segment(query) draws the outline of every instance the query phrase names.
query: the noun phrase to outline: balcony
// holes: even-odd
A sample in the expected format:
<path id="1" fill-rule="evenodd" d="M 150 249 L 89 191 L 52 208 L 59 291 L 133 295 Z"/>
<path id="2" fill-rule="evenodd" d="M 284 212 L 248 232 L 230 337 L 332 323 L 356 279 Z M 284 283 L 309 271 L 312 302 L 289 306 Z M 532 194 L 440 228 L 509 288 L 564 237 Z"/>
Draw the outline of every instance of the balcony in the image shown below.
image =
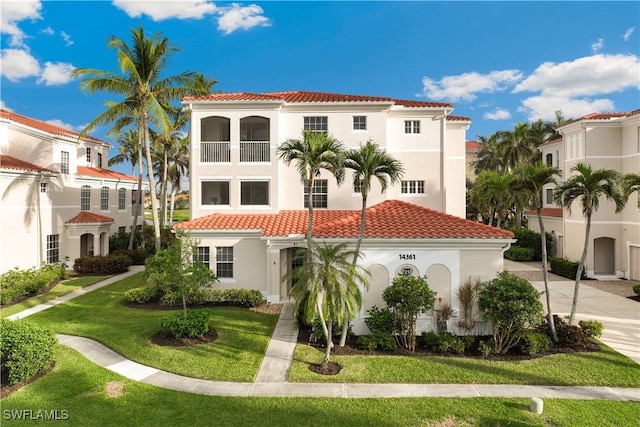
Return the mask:
<path id="1" fill-rule="evenodd" d="M 270 141 L 258 141 L 244 142 L 240 141 L 240 162 L 270 162 Z"/>
<path id="2" fill-rule="evenodd" d="M 230 163 L 230 142 L 226 141 L 227 142 L 200 142 L 200 163 Z"/>

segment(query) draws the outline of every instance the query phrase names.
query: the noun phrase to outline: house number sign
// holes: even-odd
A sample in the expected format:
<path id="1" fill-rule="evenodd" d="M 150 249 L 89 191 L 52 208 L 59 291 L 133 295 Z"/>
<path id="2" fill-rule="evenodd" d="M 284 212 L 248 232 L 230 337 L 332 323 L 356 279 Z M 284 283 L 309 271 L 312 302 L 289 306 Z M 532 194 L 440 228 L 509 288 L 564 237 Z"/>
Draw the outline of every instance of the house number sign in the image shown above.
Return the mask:
<path id="1" fill-rule="evenodd" d="M 407 253 L 401 253 L 403 254 L 399 254 L 399 259 L 402 260 L 414 260 L 416 259 L 416 255 L 415 254 Z"/>

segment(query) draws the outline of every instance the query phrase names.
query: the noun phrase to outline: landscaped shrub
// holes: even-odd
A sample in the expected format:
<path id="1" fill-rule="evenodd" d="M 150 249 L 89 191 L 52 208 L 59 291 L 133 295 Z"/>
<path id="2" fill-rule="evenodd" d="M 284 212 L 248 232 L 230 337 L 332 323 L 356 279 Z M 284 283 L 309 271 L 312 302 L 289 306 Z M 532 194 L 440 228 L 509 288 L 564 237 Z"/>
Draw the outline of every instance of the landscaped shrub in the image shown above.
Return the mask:
<path id="1" fill-rule="evenodd" d="M 261 292 L 257 290 L 241 289 L 226 289 L 222 290 L 218 289 L 206 289 L 201 291 L 201 295 L 196 295 L 195 298 L 202 298 L 202 303 L 225 303 L 233 305 L 248 307 L 254 307 L 259 305 L 263 302 L 263 297 Z"/>
<path id="2" fill-rule="evenodd" d="M 377 333 L 379 334 L 363 335 L 358 337 L 356 344 L 357 347 L 361 349 L 370 351 L 378 349 L 385 351 L 393 351 L 397 349 L 396 343 L 393 337 L 389 334 L 381 334 Z"/>
<path id="3" fill-rule="evenodd" d="M 602 335 L 604 327 L 602 323 L 598 321 L 592 320 L 585 320 L 579 321 L 579 325 L 588 336 L 598 338 Z"/>
<path id="4" fill-rule="evenodd" d="M 130 233 L 125 231 L 119 231 L 113 234 L 109 238 L 109 252 L 111 253 L 118 250 L 124 250 L 128 249 L 129 242 L 130 238 Z M 140 247 L 141 243 L 140 234 L 136 234 L 134 238 L 133 247 L 136 248 Z"/>
<path id="5" fill-rule="evenodd" d="M 140 250 L 136 250 L 121 249 L 110 252 L 115 255 L 123 255 L 129 257 L 132 265 L 145 265 L 145 260 L 149 255 L 146 251 Z"/>
<path id="6" fill-rule="evenodd" d="M 525 228 L 521 228 L 517 230 L 511 230 L 514 232 L 514 236 L 517 241 L 513 246 L 524 248 L 528 248 L 533 250 L 533 261 L 542 261 L 542 250 L 540 233 Z M 550 233 L 546 233 L 547 254 L 553 254 L 553 237 Z"/>
<path id="7" fill-rule="evenodd" d="M 512 246 L 504 253 L 504 257 L 509 260 L 523 262 L 532 261 L 534 256 L 534 250 L 530 248 L 523 247 L 517 246 Z"/>
<path id="8" fill-rule="evenodd" d="M 33 295 L 38 293 L 49 285 L 53 280 L 66 278 L 66 266 L 62 263 L 48 264 L 43 266 L 39 269 L 31 269 L 21 270 L 17 268 L 8 271 L 0 275 L 0 304 L 8 304 L 17 298 L 27 295 Z"/>
<path id="9" fill-rule="evenodd" d="M 56 341 L 54 332 L 48 329 L 25 322 L 13 322 L 2 318 L 0 322 L 0 364 L 3 376 L 5 375 L 9 384 L 15 384 L 31 377 L 44 370 L 53 359 L 54 347 Z"/>
<path id="10" fill-rule="evenodd" d="M 550 261 L 550 271 L 555 274 L 564 277 L 575 280 L 579 264 L 578 262 L 573 262 L 566 259 L 560 258 L 552 258 Z M 584 269 L 583 270 L 581 279 L 586 279 L 586 273 Z"/>
<path id="11" fill-rule="evenodd" d="M 150 286 L 145 287 L 139 287 L 130 289 L 125 292 L 125 296 L 129 302 L 134 303 L 143 304 L 148 302 L 152 299 L 157 295 L 157 288 Z"/>
<path id="12" fill-rule="evenodd" d="M 169 336 L 176 338 L 188 337 L 193 338 L 199 337 L 205 334 L 209 331 L 209 311 L 205 309 L 188 310 L 186 314 L 186 319 L 183 311 L 173 312 L 162 318 L 161 323 L 161 328 L 162 332 Z"/>
<path id="13" fill-rule="evenodd" d="M 635 285 L 632 287 L 633 291 L 636 295 L 640 297 L 640 283 L 639 285 Z"/>
<path id="14" fill-rule="evenodd" d="M 106 256 L 96 256 L 77 258 L 74 263 L 73 269 L 80 274 L 90 274 L 103 275 L 118 274 L 126 272 L 131 264 L 131 259 L 127 256 L 110 254 Z"/>
<path id="15" fill-rule="evenodd" d="M 520 352 L 531 356 L 541 353 L 549 351 L 552 346 L 551 338 L 547 334 L 534 330 L 525 330 L 520 334 L 520 338 L 517 347 Z"/>
<path id="16" fill-rule="evenodd" d="M 388 308 L 380 308 L 374 305 L 371 309 L 367 310 L 368 317 L 366 317 L 364 321 L 371 334 L 385 334 L 391 336 L 393 329 L 393 315 Z"/>
<path id="17" fill-rule="evenodd" d="M 488 339 L 490 340 L 482 340 L 478 342 L 477 350 L 482 357 L 487 357 L 491 355 L 495 346 L 492 339 Z"/>
<path id="18" fill-rule="evenodd" d="M 442 331 L 437 333 L 433 332 L 423 332 L 422 337 L 422 341 L 425 349 L 438 353 L 445 354 L 463 354 L 467 346 L 473 343 L 473 337 L 467 337 L 471 340 L 463 339 L 445 331 Z"/>
<path id="19" fill-rule="evenodd" d="M 579 351 L 594 350 L 598 350 L 599 346 L 592 340 L 588 333 L 579 326 L 571 325 L 555 314 L 553 317 L 558 339 L 555 347 L 569 349 Z M 545 321 L 537 329 L 550 336 L 550 327 L 545 316 Z"/>

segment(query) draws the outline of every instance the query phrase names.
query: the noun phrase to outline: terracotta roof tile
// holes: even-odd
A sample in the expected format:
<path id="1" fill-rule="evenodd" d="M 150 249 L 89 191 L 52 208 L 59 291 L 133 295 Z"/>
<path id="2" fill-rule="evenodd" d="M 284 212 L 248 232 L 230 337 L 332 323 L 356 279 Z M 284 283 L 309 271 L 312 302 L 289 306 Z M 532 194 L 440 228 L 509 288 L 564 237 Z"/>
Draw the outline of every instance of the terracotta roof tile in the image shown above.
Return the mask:
<path id="1" fill-rule="evenodd" d="M 542 208 L 540 213 L 544 216 L 563 218 L 563 209 L 561 208 Z M 525 215 L 536 216 L 537 216 L 537 211 L 535 210 L 529 210 L 524 212 Z"/>
<path id="2" fill-rule="evenodd" d="M 466 151 L 470 151 L 479 149 L 481 146 L 482 145 L 478 142 L 474 141 L 466 141 L 465 145 Z"/>
<path id="3" fill-rule="evenodd" d="M 367 209 L 366 223 L 364 237 L 370 238 L 513 238 L 513 232 L 492 227 L 401 201 L 389 200 Z M 214 214 L 178 224 L 173 228 L 188 230 L 260 230 L 263 236 L 286 236 L 290 234 L 306 234 L 308 210 L 286 210 L 276 214 Z M 358 234 L 360 214 L 360 210 L 315 210 L 313 236 L 323 238 L 356 238 Z"/>
<path id="4" fill-rule="evenodd" d="M 132 181 L 136 182 L 138 178 L 133 176 L 106 169 L 81 166 L 77 166 L 77 176 L 85 176 L 95 178 L 116 180 L 127 181 Z"/>
<path id="5" fill-rule="evenodd" d="M 459 116 L 449 115 L 445 118 L 449 121 L 466 121 L 471 122 L 471 120 L 469 117 Z"/>
<path id="6" fill-rule="evenodd" d="M 77 224 L 84 223 L 82 224 L 97 223 L 110 223 L 114 222 L 114 219 L 109 217 L 98 214 L 88 211 L 81 211 L 79 214 L 65 222 L 67 224 Z"/>
<path id="7" fill-rule="evenodd" d="M 570 124 L 586 120 L 608 120 L 615 119 L 623 117 L 628 117 L 640 114 L 640 109 L 638 109 L 628 112 L 604 112 L 606 113 L 597 112 L 586 115 L 577 119 L 570 120 L 557 127 L 560 128 Z"/>
<path id="8" fill-rule="evenodd" d="M 0 155 L 0 169 L 9 169 L 26 171 L 35 172 L 42 172 L 57 173 L 56 171 L 46 168 L 41 167 L 37 165 L 15 158 L 11 156 L 4 155 Z"/>
<path id="9" fill-rule="evenodd" d="M 557 143 L 561 143 L 563 141 L 562 138 L 558 138 L 556 139 L 547 141 L 539 145 L 538 148 L 547 146 L 552 145 Z"/>
<path id="10" fill-rule="evenodd" d="M 78 139 L 81 133 L 71 130 L 62 127 L 14 113 L 4 109 L 0 109 L 0 118 L 10 120 L 48 133 L 52 135 L 56 135 Z M 105 143 L 107 142 L 91 136 L 87 136 L 83 139 L 99 143 Z"/>

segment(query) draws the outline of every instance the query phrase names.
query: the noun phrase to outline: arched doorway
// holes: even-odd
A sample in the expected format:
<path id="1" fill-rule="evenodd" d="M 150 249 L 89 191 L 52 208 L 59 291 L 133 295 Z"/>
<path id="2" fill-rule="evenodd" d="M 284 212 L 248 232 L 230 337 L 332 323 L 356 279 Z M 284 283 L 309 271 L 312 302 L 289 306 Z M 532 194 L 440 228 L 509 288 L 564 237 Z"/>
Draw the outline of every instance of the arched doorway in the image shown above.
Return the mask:
<path id="1" fill-rule="evenodd" d="M 599 275 L 615 275 L 615 239 L 607 237 L 602 237 L 594 239 L 594 274 Z"/>
<path id="2" fill-rule="evenodd" d="M 81 234 L 80 241 L 80 257 L 94 256 L 94 238 L 93 234 L 89 233 Z"/>
<path id="3" fill-rule="evenodd" d="M 444 264 L 433 264 L 428 268 L 426 273 L 428 285 L 430 289 L 436 292 L 436 309 L 438 299 L 442 297 L 442 303 L 447 303 L 452 305 L 451 284 L 451 272 Z"/>

